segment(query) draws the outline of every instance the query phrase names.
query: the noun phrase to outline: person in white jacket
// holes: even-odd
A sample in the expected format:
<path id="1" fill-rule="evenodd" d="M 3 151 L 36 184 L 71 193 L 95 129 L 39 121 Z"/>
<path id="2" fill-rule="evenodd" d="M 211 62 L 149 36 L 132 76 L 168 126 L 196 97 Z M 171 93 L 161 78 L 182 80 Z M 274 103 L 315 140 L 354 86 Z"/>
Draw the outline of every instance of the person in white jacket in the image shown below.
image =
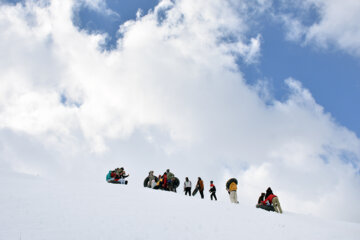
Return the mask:
<path id="1" fill-rule="evenodd" d="M 184 188 L 185 194 L 186 196 L 188 192 L 189 196 L 191 196 L 191 190 L 192 186 L 191 182 L 188 178 L 187 176 L 184 183 Z"/>

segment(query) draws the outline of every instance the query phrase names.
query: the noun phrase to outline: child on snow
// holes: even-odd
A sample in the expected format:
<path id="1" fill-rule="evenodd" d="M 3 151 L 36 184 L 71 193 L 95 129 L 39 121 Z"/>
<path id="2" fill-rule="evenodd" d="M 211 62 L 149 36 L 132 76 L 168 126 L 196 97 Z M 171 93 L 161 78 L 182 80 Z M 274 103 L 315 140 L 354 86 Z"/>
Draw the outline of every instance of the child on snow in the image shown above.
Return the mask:
<path id="1" fill-rule="evenodd" d="M 213 185 L 213 181 L 210 181 L 210 188 L 209 192 L 211 193 L 210 197 L 212 201 L 214 197 L 215 201 L 217 201 L 216 192 L 216 188 L 214 184 Z"/>

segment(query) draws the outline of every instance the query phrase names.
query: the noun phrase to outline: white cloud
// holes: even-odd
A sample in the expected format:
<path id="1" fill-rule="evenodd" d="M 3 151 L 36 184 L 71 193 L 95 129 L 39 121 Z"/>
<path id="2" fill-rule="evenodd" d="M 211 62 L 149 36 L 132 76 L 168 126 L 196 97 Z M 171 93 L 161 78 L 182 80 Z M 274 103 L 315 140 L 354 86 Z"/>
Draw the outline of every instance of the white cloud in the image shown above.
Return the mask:
<path id="1" fill-rule="evenodd" d="M 312 0 L 300 1 L 297 0 L 289 2 L 283 2 L 284 6 L 295 4 L 295 11 L 316 11 L 319 19 L 310 24 L 304 24 L 307 20 L 308 15 L 297 15 L 293 13 L 288 13 L 282 17 L 287 27 L 288 33 L 288 38 L 292 40 L 300 40 L 307 44 L 313 44 L 313 43 L 322 48 L 327 48 L 330 46 L 334 46 L 352 55 L 360 56 L 360 28 L 359 24 L 360 20 L 360 15 L 358 14 L 360 10 L 360 1 L 356 0 Z"/>
<path id="2" fill-rule="evenodd" d="M 254 89 L 246 85 L 235 62 L 238 57 L 249 63 L 256 61 L 260 53 L 260 36 L 249 39 L 246 35 L 248 28 L 243 18 L 234 9 L 230 1 L 217 0 L 197 1 L 184 0 L 175 2 L 161 1 L 154 11 L 125 23 L 120 28 L 124 38 L 119 39 L 118 49 L 108 52 L 99 51 L 99 44 L 104 41 L 105 36 L 85 33 L 72 25 L 73 2 L 56 0 L 45 7 L 31 1 L 24 6 L 0 6 L 0 50 L 5 58 L 0 58 L 0 156 L 4 163 L 0 165 L 15 168 L 19 171 L 41 173 L 56 166 L 57 170 L 81 168 L 83 173 L 103 176 L 105 170 L 120 162 L 136 172 L 131 176 L 141 178 L 150 168 L 165 169 L 169 166 L 182 178 L 186 173 L 193 177 L 205 176 L 219 182 L 226 176 L 236 176 L 240 179 L 240 198 L 252 206 L 260 193 L 268 186 L 272 186 L 286 208 L 290 210 L 359 221 L 360 207 L 347 207 L 348 199 L 357 199 L 359 195 L 359 175 L 360 141 L 352 132 L 338 125 L 313 98 L 310 92 L 294 79 L 285 80 L 290 89 L 287 101 L 281 102 L 266 96 L 266 103 Z M 344 154 L 352 160 L 344 162 Z M 339 207 L 334 209 L 332 202 L 337 202 Z M 263 85 L 261 92 L 266 92 Z M 21 151 L 27 148 L 26 154 Z"/>

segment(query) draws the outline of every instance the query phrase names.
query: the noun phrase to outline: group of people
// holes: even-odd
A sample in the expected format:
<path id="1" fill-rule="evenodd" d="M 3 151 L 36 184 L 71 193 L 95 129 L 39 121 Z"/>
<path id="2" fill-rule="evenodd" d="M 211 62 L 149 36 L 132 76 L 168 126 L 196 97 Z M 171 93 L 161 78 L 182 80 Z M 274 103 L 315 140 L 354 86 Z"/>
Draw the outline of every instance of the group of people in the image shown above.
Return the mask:
<path id="1" fill-rule="evenodd" d="M 282 213 L 281 205 L 277 196 L 273 194 L 272 189 L 269 187 L 266 191 L 266 193 L 262 193 L 258 200 L 257 208 L 261 208 L 270 211 L 275 211 L 278 213 Z M 237 184 L 238 184 L 236 179 L 229 179 L 226 185 L 227 186 L 226 190 L 228 191 L 231 203 L 239 204 L 237 197 Z M 204 198 L 204 184 L 202 179 L 199 177 L 195 188 L 192 194 L 194 196 L 199 191 L 202 199 Z M 184 182 L 184 189 L 185 195 L 191 196 L 192 183 L 187 176 Z M 211 200 L 215 199 L 215 201 L 217 200 L 216 193 L 216 188 L 213 181 L 210 181 L 210 187 L 209 191 Z"/>
<path id="2" fill-rule="evenodd" d="M 116 170 L 110 170 L 107 175 L 106 178 L 107 182 L 112 183 L 118 183 L 127 184 L 127 181 L 124 179 L 130 176 L 129 175 L 128 173 L 127 175 L 123 167 L 119 168 L 114 169 Z"/>
<path id="3" fill-rule="evenodd" d="M 188 196 L 194 195 L 192 196 L 196 195 L 197 192 L 199 192 L 202 199 L 204 198 L 204 185 L 203 181 L 199 176 L 194 190 L 191 195 L 192 184 L 188 177 L 186 177 L 184 183 L 184 189 L 185 195 L 190 195 Z M 213 181 L 210 181 L 210 191 L 209 189 L 210 194 L 210 198 L 211 200 L 215 199 L 215 201 L 217 200 L 216 193 L 216 188 Z"/>
<path id="4" fill-rule="evenodd" d="M 163 175 L 159 175 L 157 178 L 154 174 L 154 171 L 150 171 L 148 176 L 147 187 L 155 189 L 159 189 L 168 191 L 172 191 L 176 192 L 176 179 L 174 174 L 168 169 L 164 173 Z"/>
<path id="5" fill-rule="evenodd" d="M 258 204 L 256 206 L 257 208 L 261 208 L 266 210 L 269 211 L 275 211 L 278 213 L 282 213 L 281 205 L 277 196 L 273 194 L 272 189 L 269 187 L 266 191 L 266 193 L 261 193 L 261 194 L 258 200 Z"/>
<path id="6" fill-rule="evenodd" d="M 145 179 L 144 186 L 150 188 L 176 192 L 176 188 L 177 188 L 179 184 L 179 180 L 175 176 L 168 168 L 164 174 L 157 177 L 154 175 L 154 171 L 150 171 L 148 177 Z M 275 211 L 278 213 L 282 213 L 281 205 L 280 204 L 279 199 L 273 192 L 270 186 L 266 191 L 266 193 L 261 193 L 257 203 L 256 207 L 269 211 Z M 186 176 L 183 187 L 185 195 L 194 196 L 199 192 L 202 199 L 204 199 L 204 184 L 203 180 L 199 176 L 194 190 L 192 193 L 192 182 Z M 105 179 L 110 183 L 122 183 L 127 184 L 126 178 L 130 176 L 126 173 L 123 167 L 109 171 Z M 239 203 L 237 197 L 237 187 L 238 181 L 234 178 L 228 180 L 226 184 L 226 190 L 228 191 L 231 203 Z M 214 182 L 210 180 L 210 199 L 217 201 L 216 188 Z"/>

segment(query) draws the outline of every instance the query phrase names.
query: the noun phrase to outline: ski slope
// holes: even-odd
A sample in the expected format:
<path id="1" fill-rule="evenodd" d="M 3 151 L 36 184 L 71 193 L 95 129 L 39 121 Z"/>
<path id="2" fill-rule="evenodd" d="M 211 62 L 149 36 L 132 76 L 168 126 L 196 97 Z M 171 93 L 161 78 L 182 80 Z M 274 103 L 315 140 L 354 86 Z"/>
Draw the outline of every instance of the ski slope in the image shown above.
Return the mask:
<path id="1" fill-rule="evenodd" d="M 129 185 L 117 185 L 105 183 L 105 178 L 101 181 L 90 181 L 86 179 L 80 179 L 73 181 L 44 179 L 41 177 L 11 174 L 11 175 L 2 174 L 0 178 L 1 189 L 0 202 L 0 240 L 49 240 L 136 239 L 153 240 L 166 239 L 217 239 L 284 239 L 328 240 L 335 239 L 358 240 L 360 235 L 360 224 L 356 223 L 342 222 L 291 213 L 286 211 L 286 206 L 283 206 L 285 213 L 281 215 L 241 204 L 236 205 L 230 203 L 228 198 L 223 197 L 217 202 L 211 202 L 207 193 L 203 201 L 198 194 L 194 197 L 184 196 L 182 191 L 176 193 L 152 190 L 142 187 L 142 181 L 130 181 Z"/>

